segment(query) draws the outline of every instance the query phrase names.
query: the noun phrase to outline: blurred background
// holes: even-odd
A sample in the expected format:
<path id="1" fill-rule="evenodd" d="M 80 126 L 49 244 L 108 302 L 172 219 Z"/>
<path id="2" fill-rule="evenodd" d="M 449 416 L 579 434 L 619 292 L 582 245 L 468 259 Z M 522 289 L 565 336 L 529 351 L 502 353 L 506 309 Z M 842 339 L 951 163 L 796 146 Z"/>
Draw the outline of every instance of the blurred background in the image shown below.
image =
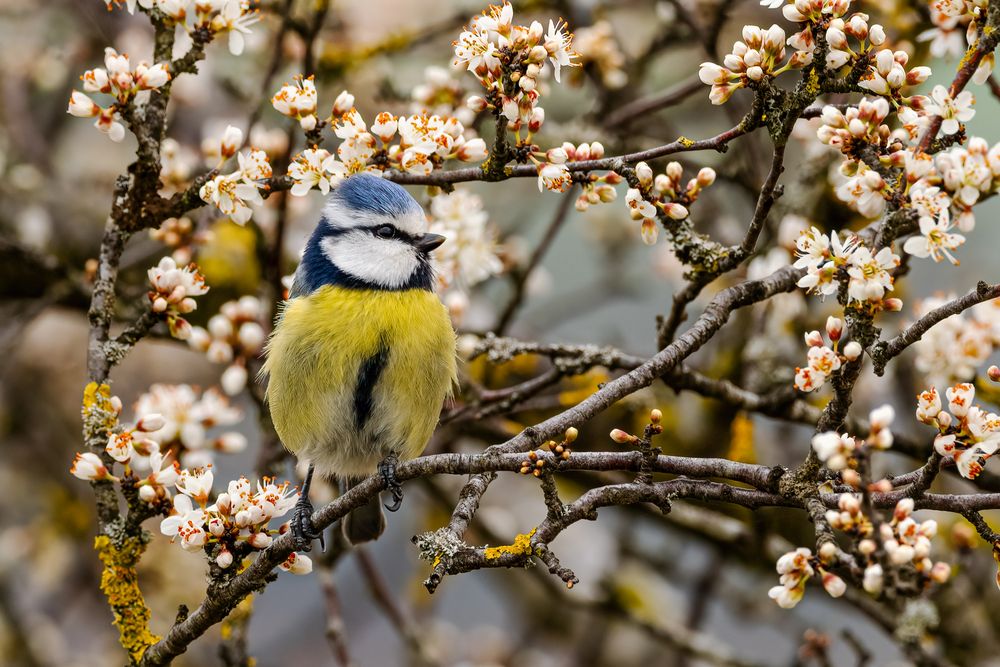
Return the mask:
<path id="1" fill-rule="evenodd" d="M 956 564 L 953 581 L 903 610 L 912 618 L 892 637 L 860 606 L 812 590 L 792 613 L 768 600 L 776 555 L 813 541 L 812 527 L 800 513 L 677 503 L 669 516 L 647 507 L 603 509 L 599 521 L 576 524 L 553 545 L 582 583 L 568 592 L 542 570 L 484 571 L 447 578 L 433 597 L 421 585 L 430 567 L 418 559 L 410 536 L 445 524 L 463 478 L 440 478 L 407 484 L 407 500 L 382 539 L 329 568 L 315 552 L 316 570 L 303 578 L 285 574 L 254 599 L 249 624 L 217 627 L 176 662 L 180 665 L 248 664 L 337 664 L 328 641 L 335 592 L 346 643 L 357 665 L 676 665 L 905 664 L 899 641 L 939 641 L 954 664 L 995 664 L 1000 603 L 993 560 L 964 522 L 943 515 L 935 554 Z M 116 145 L 64 109 L 81 72 L 101 64 L 106 45 L 143 60 L 153 53 L 149 21 L 93 0 L 5 0 L 0 6 L 0 429 L 0 665 L 106 666 L 126 662 L 97 582 L 92 491 L 66 472 L 80 444 L 80 399 L 84 383 L 90 260 L 96 256 L 115 180 L 135 155 L 131 137 Z M 530 341 L 609 344 L 646 357 L 656 352 L 656 315 L 666 312 L 683 272 L 664 239 L 646 247 L 621 202 L 559 212 L 563 196 L 538 192 L 534 178 L 460 187 L 481 200 L 503 269 L 479 284 L 451 286 L 448 299 L 459 333 L 477 335 L 496 330 Z M 779 13 L 749 1 L 560 0 L 515 3 L 515 23 L 565 17 L 585 65 L 548 90 L 542 147 L 600 140 L 610 156 L 686 137 L 705 138 L 733 126 L 751 97 L 742 90 L 724 107 L 713 107 L 696 75 L 698 63 L 725 55 L 744 24 L 787 24 Z M 462 0 L 331 2 L 313 47 L 321 110 L 346 88 L 368 120 L 383 109 L 401 113 L 440 107 L 449 114 L 479 85 L 465 72 L 451 69 L 453 39 L 482 5 Z M 301 32 L 281 29 L 283 13 L 305 22 L 317 2 L 265 2 L 241 57 L 214 43 L 196 75 L 177 78 L 171 103 L 169 136 L 176 142 L 169 164 L 180 181 L 204 169 L 200 146 L 230 123 L 247 130 L 252 144 L 278 155 L 286 149 L 289 122 L 272 109 L 268 98 L 299 71 L 305 45 Z M 203 327 L 223 303 L 251 294 L 273 302 L 275 274 L 261 250 L 284 206 L 287 226 L 278 269 L 289 275 L 323 200 L 316 192 L 305 198 L 271 198 L 249 227 L 237 227 L 209 206 L 192 213 L 185 238 L 143 233 L 126 250 L 121 288 L 123 323 L 145 291 L 145 271 L 167 253 L 193 253 L 212 288 L 190 320 Z M 657 383 L 580 427 L 579 450 L 608 449 L 610 428 L 639 429 L 653 406 L 665 411 L 664 452 L 791 465 L 805 456 L 811 429 L 762 418 Z M 691 365 L 760 392 L 788 383 L 804 355 L 800 333 L 819 327 L 836 306 L 793 294 L 739 313 Z M 712 165 L 720 176 L 692 210 L 697 228 L 724 243 L 740 239 L 770 158 L 768 140 L 759 133 L 736 141 L 727 154 L 685 153 L 685 176 Z M 780 248 L 782 221 L 795 214 L 827 229 L 863 226 L 833 195 L 827 176 L 837 160 L 814 141 L 815 127 L 801 121 L 784 178 L 785 194 L 771 215 L 763 242 Z M 194 397 L 219 384 L 225 368 L 178 341 L 156 336 L 142 342 L 112 376 L 128 417 L 152 385 L 188 385 Z M 883 317 L 887 332 L 906 323 L 920 296 L 968 290 L 979 279 L 997 279 L 998 205 L 992 200 L 977 209 L 978 227 L 961 251 L 961 267 L 918 262 L 900 288 L 905 310 Z M 511 414 L 441 426 L 428 451 L 477 451 L 591 394 L 610 372 L 598 370 L 562 381 Z M 139 580 L 153 612 L 153 632 L 164 632 L 180 604 L 196 605 L 205 593 L 205 559 L 169 544 L 155 521 Z M 545 517 L 537 481 L 504 474 L 490 489 L 469 538 L 472 543 L 505 544 Z M 213 456 L 217 481 L 271 467 L 284 479 L 296 474 L 289 460 L 263 460 L 258 387 L 228 399 L 240 414 L 208 431 L 242 433 L 247 447 Z M 909 416 L 922 379 L 909 356 L 883 379 L 867 376 L 858 387 L 857 416 L 891 397 L 901 432 L 930 439 Z M 929 25 L 923 3 L 854 3 L 935 69 L 933 83 L 950 81 L 956 62 L 931 59 L 915 35 Z M 544 372 L 543 360 L 520 357 L 498 366 L 476 359 L 462 373 L 489 388 L 507 387 Z M 992 138 L 1000 128 L 998 100 L 982 89 L 969 133 Z M 575 474 L 558 478 L 565 498 L 612 476 Z M 750 265 L 762 275 L 790 260 L 786 250 Z M 915 462 L 888 454 L 879 472 L 912 470 Z M 544 236 L 552 242 L 526 280 L 523 273 Z M 707 289 L 707 295 L 746 275 L 739 271 Z M 626 113 L 637 101 L 652 105 L 646 114 Z M 940 488 L 970 491 L 951 477 Z M 523 288 L 518 308 L 508 306 Z"/>

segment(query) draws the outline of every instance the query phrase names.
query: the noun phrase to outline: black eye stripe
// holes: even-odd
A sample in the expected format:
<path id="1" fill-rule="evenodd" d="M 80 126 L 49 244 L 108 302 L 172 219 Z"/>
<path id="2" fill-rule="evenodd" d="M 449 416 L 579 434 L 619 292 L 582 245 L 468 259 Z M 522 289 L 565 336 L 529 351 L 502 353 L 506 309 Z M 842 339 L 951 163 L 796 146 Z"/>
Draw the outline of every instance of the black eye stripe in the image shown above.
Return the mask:
<path id="1" fill-rule="evenodd" d="M 402 240 L 408 243 L 412 243 L 416 240 L 413 236 L 403 231 L 392 225 L 386 224 L 379 225 L 369 226 L 355 228 L 364 230 L 379 238 L 392 238 Z M 378 231 L 383 228 L 390 228 L 392 232 L 391 236 L 382 236 Z"/>

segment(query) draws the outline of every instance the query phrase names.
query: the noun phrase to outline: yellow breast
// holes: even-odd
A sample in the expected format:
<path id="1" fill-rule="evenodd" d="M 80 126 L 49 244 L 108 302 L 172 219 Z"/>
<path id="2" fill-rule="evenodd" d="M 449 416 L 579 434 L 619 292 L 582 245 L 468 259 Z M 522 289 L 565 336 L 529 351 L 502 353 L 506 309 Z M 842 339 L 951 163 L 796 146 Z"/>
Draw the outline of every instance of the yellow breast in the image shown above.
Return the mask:
<path id="1" fill-rule="evenodd" d="M 320 471 L 352 475 L 370 474 L 389 451 L 396 451 L 402 458 L 413 458 L 423 450 L 437 423 L 443 401 L 449 394 L 456 377 L 455 336 L 446 310 L 434 293 L 424 290 L 387 291 L 347 289 L 327 285 L 312 294 L 289 301 L 268 344 L 264 372 L 269 376 L 267 398 L 275 428 L 287 448 L 315 464 Z M 359 425 L 358 389 L 370 389 L 370 415 Z M 378 364 L 377 380 L 372 382 L 371 369 Z"/>

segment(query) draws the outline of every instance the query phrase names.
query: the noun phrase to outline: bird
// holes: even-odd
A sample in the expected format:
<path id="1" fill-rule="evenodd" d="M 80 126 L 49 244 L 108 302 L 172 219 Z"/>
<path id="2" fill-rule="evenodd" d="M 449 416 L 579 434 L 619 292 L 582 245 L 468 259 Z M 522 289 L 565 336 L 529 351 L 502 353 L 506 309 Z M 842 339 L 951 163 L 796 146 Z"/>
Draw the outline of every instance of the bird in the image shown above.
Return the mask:
<path id="1" fill-rule="evenodd" d="M 342 492 L 377 472 L 393 496 L 389 511 L 399 509 L 403 493 L 395 474 L 397 463 L 420 456 L 435 430 L 443 407 L 457 381 L 456 337 L 447 309 L 436 293 L 431 254 L 446 238 L 428 231 L 428 220 L 421 206 L 403 187 L 373 174 L 356 174 L 346 179 L 329 194 L 317 224 L 305 246 L 287 299 L 282 303 L 266 347 L 261 374 L 266 383 L 265 397 L 274 427 L 284 447 L 309 465 L 291 523 L 296 546 L 304 549 L 323 534 L 312 525 L 309 489 L 314 474 L 339 479 Z M 379 495 L 350 513 L 341 523 L 345 538 L 355 544 L 376 539 L 386 527 Z"/>

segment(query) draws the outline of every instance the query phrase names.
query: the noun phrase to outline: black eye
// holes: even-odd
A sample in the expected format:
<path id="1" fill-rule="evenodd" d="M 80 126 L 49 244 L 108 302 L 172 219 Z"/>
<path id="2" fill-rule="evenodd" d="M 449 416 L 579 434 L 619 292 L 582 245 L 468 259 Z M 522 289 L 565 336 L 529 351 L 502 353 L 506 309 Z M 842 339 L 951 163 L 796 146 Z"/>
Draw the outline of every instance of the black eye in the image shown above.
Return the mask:
<path id="1" fill-rule="evenodd" d="M 395 228 L 391 225 L 381 225 L 374 230 L 374 234 L 379 238 L 388 239 L 393 238 L 396 234 Z"/>

